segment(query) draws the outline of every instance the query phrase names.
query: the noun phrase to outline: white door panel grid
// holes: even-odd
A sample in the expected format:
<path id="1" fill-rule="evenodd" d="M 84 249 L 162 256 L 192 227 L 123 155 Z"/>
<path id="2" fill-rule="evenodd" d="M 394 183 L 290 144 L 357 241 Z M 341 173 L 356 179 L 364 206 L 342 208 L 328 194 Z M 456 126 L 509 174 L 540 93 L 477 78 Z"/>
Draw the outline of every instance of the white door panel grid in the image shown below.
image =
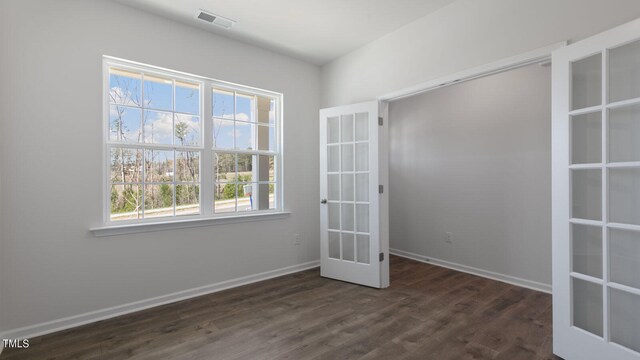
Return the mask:
<path id="1" fill-rule="evenodd" d="M 382 249 L 380 231 L 380 200 L 379 177 L 380 173 L 379 152 L 379 106 L 377 101 L 363 103 L 324 109 L 320 110 L 320 164 L 321 248 L 321 276 L 378 288 L 386 286 L 381 275 L 389 272 L 380 271 L 383 266 L 388 266 L 388 261 L 380 261 L 388 255 L 388 250 Z"/>
<path id="2" fill-rule="evenodd" d="M 553 194 L 552 219 L 553 249 L 553 311 L 554 353 L 567 360 L 640 360 L 640 19 L 634 21 L 555 51 L 553 55 Z"/>

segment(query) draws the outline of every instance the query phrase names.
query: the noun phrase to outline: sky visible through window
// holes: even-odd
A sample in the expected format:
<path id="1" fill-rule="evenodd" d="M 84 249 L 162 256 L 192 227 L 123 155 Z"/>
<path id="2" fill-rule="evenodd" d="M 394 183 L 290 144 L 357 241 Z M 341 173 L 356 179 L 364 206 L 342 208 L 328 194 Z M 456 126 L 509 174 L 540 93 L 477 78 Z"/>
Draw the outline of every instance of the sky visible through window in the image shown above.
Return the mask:
<path id="1" fill-rule="evenodd" d="M 214 213 L 275 209 L 275 174 L 276 152 L 275 99 L 209 87 L 204 96 L 210 96 L 212 127 L 203 135 L 201 83 L 110 67 L 108 96 L 109 100 L 110 213 L 110 220 L 132 220 L 146 218 L 201 214 L 200 192 L 202 184 L 201 171 L 211 174 L 214 199 Z M 215 164 L 201 164 L 204 136 L 212 136 Z M 258 193 L 263 193 L 261 206 L 257 204 Z"/>

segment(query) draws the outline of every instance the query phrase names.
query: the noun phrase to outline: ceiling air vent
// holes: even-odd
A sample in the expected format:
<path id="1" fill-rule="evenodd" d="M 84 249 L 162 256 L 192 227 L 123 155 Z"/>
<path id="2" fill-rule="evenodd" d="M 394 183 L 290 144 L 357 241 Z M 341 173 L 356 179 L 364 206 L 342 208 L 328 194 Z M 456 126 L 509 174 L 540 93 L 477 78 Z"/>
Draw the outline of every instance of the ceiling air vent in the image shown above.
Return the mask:
<path id="1" fill-rule="evenodd" d="M 196 17 L 201 20 L 226 29 L 230 29 L 235 23 L 235 21 L 211 13 L 200 9 L 200 13 Z"/>

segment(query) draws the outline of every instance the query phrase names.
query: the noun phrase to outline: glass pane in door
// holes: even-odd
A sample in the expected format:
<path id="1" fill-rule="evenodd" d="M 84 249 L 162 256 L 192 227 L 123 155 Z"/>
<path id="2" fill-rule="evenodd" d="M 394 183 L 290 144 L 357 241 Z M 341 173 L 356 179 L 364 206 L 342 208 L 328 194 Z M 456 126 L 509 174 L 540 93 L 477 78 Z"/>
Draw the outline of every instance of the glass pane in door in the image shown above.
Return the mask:
<path id="1" fill-rule="evenodd" d="M 572 278 L 573 325 L 601 337 L 603 333 L 603 293 L 602 286 L 597 284 L 580 279 Z"/>
<path id="2" fill-rule="evenodd" d="M 610 312 L 611 334 L 611 341 L 634 350 L 640 353 L 640 296 L 617 289 L 610 289 Z"/>
<path id="3" fill-rule="evenodd" d="M 578 224 L 572 224 L 572 271 L 602 279 L 602 228 L 600 227 Z"/>
<path id="4" fill-rule="evenodd" d="M 598 220 L 602 220 L 602 178 L 600 169 L 580 169 L 571 171 L 572 203 L 572 217 L 580 219 Z"/>
<path id="5" fill-rule="evenodd" d="M 610 281 L 640 289 L 640 232 L 617 229 L 609 229 L 609 249 Z"/>
<path id="6" fill-rule="evenodd" d="M 613 102 L 640 97 L 640 41 L 635 42 L 612 49 L 609 54 L 609 97 L 611 102 Z"/>
<path id="7" fill-rule="evenodd" d="M 594 163 L 600 163 L 602 155 L 602 112 L 595 112 L 571 117 L 571 155 L 573 164 Z"/>
<path id="8" fill-rule="evenodd" d="M 640 168 L 617 168 L 609 170 L 609 204 L 610 222 L 630 224 L 640 225 Z"/>
<path id="9" fill-rule="evenodd" d="M 329 215 L 330 245 L 329 253 L 331 258 L 363 264 L 369 264 L 370 235 L 369 226 L 370 221 L 369 196 L 370 187 L 369 156 L 369 113 L 357 113 L 355 114 L 345 114 L 328 119 L 328 153 L 327 196 Z M 339 240 L 336 244 L 336 234 L 339 234 Z"/>
<path id="10" fill-rule="evenodd" d="M 360 234 L 356 235 L 357 239 L 357 262 L 365 264 L 369 264 L 369 258 L 370 258 L 369 254 L 370 250 L 369 237 L 368 235 L 363 235 Z"/>
<path id="11" fill-rule="evenodd" d="M 602 55 L 599 53 L 583 59 L 576 61 L 571 64 L 571 75 L 572 94 L 571 109 L 574 110 L 599 105 L 602 103 Z"/>
<path id="12" fill-rule="evenodd" d="M 640 161 L 640 105 L 633 105 L 609 110 L 608 129 L 608 138 L 609 162 L 619 162 Z"/>

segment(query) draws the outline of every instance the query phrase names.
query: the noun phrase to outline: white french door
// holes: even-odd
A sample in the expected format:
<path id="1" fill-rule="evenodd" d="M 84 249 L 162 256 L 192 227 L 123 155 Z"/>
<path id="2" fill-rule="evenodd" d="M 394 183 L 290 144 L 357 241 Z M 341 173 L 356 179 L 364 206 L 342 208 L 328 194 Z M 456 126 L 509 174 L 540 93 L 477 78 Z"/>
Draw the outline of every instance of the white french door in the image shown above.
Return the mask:
<path id="1" fill-rule="evenodd" d="M 567 360 L 640 360 L 640 19 L 553 52 L 553 319 L 554 353 Z"/>
<path id="2" fill-rule="evenodd" d="M 386 286 L 382 278 L 389 271 L 381 271 L 383 266 L 388 266 L 388 261 L 382 261 L 388 256 L 388 250 L 381 247 L 380 224 L 380 203 L 379 183 L 380 166 L 379 157 L 379 116 L 378 103 L 375 101 L 320 110 L 320 156 L 321 272 L 321 276 L 378 288 Z"/>

